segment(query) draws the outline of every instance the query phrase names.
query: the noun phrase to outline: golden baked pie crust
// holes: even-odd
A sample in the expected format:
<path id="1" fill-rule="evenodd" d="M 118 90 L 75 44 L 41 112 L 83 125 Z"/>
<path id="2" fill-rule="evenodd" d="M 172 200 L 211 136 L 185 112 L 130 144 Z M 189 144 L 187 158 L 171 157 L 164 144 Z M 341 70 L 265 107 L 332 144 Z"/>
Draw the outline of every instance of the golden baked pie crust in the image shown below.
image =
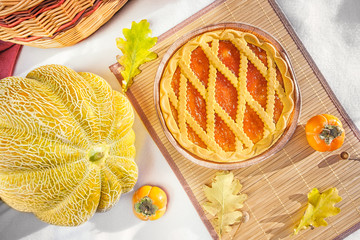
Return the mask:
<path id="1" fill-rule="evenodd" d="M 273 45 L 250 33 L 232 29 L 222 29 L 204 33 L 190 40 L 174 53 L 167 63 L 160 82 L 160 106 L 164 120 L 169 131 L 177 142 L 187 151 L 203 159 L 218 162 L 236 162 L 248 159 L 258 155 L 270 148 L 280 137 L 286 128 L 294 108 L 294 85 L 287 63 L 280 55 Z M 239 97 L 235 122 L 215 100 L 215 89 L 216 71 L 221 72 L 236 88 Z M 267 81 L 267 98 L 266 109 L 262 108 L 246 89 L 246 73 L 248 61 L 251 61 Z M 197 123 L 186 109 L 186 85 L 189 80 L 206 101 L 207 108 L 206 112 L 207 116 L 206 131 Z M 228 40 L 240 51 L 240 68 L 239 77 L 235 76 L 220 60 L 217 55 L 218 51 L 219 40 Z M 264 124 L 263 138 L 254 144 L 245 133 L 242 126 L 246 102 L 258 115 Z M 231 152 L 224 151 L 216 142 L 214 138 L 215 112 L 219 115 L 236 136 L 236 150 Z M 207 88 L 200 82 L 190 68 L 190 62 L 191 52 L 200 46 L 209 60 L 210 70 Z M 172 78 L 178 65 L 181 69 L 179 99 L 176 95 L 171 85 Z M 200 147 L 188 139 L 187 124 L 193 129 L 203 142 L 207 144 L 207 149 Z M 248 42 L 266 51 L 267 57 L 267 65 L 266 67 L 248 46 Z M 275 98 L 275 93 L 278 95 L 283 105 L 283 109 L 279 119 L 275 125 L 273 121 Z M 276 80 L 276 65 L 281 74 L 284 87 Z M 170 104 L 176 107 L 178 114 L 178 124 L 173 116 Z"/>

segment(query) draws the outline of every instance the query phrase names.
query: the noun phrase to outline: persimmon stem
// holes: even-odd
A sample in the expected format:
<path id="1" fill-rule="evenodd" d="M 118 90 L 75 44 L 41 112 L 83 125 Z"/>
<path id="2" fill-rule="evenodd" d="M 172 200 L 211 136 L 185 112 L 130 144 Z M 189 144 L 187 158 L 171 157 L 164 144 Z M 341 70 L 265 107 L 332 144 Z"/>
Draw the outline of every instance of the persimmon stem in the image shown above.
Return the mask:
<path id="1" fill-rule="evenodd" d="M 345 151 L 340 153 L 340 158 L 344 160 L 351 160 L 360 161 L 360 158 L 350 158 L 350 154 L 347 152 Z"/>
<path id="2" fill-rule="evenodd" d="M 140 201 L 135 204 L 135 211 L 144 215 L 145 216 L 151 216 L 155 215 L 155 214 L 158 209 L 159 208 L 155 205 L 153 203 L 152 199 L 146 196 L 140 200 Z"/>
<path id="3" fill-rule="evenodd" d="M 333 125 L 325 125 L 321 133 L 319 134 L 319 138 L 323 140 L 324 140 L 327 145 L 330 145 L 333 140 L 338 137 L 343 133 L 343 129 L 341 127 Z"/>

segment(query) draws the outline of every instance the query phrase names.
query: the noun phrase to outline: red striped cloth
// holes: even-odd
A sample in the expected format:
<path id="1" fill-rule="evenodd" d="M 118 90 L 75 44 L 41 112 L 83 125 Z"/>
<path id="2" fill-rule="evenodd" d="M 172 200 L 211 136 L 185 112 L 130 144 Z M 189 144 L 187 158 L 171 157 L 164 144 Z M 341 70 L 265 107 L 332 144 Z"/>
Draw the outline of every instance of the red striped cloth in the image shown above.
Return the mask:
<path id="1" fill-rule="evenodd" d="M 23 46 L 15 44 L 7 42 L 1 41 L 0 41 L 0 79 L 10 76 L 13 74 L 14 68 L 18 57 L 22 47 Z"/>

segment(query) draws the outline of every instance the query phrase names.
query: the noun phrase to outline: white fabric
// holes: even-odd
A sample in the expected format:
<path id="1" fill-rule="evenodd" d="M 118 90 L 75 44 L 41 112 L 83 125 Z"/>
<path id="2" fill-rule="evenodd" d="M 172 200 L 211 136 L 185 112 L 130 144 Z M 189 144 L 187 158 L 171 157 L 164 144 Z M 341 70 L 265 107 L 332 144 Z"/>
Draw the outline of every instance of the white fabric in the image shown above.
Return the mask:
<path id="1" fill-rule="evenodd" d="M 318 0 L 314 1 L 308 0 L 298 0 L 294 1 L 278 0 L 279 5 L 280 5 L 308 51 L 325 77 L 335 94 L 357 126 L 360 127 L 360 107 L 359 103 L 360 97 L 359 91 L 360 91 L 360 26 L 360 2 L 357 0 Z"/>
<path id="2" fill-rule="evenodd" d="M 152 184 L 164 187 L 169 195 L 169 201 L 168 210 L 164 217 L 154 222 L 143 222 L 134 217 L 131 211 L 131 201 L 132 193 L 125 194 L 114 208 L 106 213 L 97 214 L 85 224 L 75 228 L 50 226 L 37 220 L 35 216 L 29 213 L 19 213 L 0 202 L 0 240 L 25 239 L 29 240 L 54 239 L 65 240 L 77 239 L 157 239 L 161 240 L 170 239 L 211 239 L 209 234 L 176 177 L 150 137 L 140 120 L 136 118 L 135 126 L 137 154 L 136 159 L 139 166 L 139 179 L 135 189 L 145 184 Z M 359 58 L 360 54 L 360 2 L 356 0 L 278 0 L 279 4 L 283 9 L 296 31 L 339 99 L 357 125 L 360 126 L 360 108 L 359 104 L 360 76 Z M 121 29 L 130 27 L 132 21 L 139 21 L 146 18 L 150 21 L 154 36 L 158 36 L 212 2 L 211 0 L 131 0 L 103 27 L 87 39 L 74 46 L 60 49 L 43 49 L 24 47 L 17 64 L 14 75 L 24 76 L 32 69 L 38 66 L 56 63 L 68 66 L 78 71 L 90 71 L 107 79 L 115 89 L 119 89 L 119 85 L 107 66 L 115 62 L 115 56 L 122 53 L 116 48 L 115 37 L 122 37 Z M 360 239 L 360 230 L 346 239 L 350 240 Z"/>

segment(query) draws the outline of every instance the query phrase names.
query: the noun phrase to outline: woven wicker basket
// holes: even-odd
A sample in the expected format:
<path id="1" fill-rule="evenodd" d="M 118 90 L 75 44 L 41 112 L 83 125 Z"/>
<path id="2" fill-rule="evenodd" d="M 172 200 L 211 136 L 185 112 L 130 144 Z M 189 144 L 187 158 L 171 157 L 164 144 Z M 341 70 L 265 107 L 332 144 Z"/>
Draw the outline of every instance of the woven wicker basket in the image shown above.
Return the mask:
<path id="1" fill-rule="evenodd" d="M 90 35 L 105 23 L 128 1 L 126 0 L 34 0 L 0 0 L 0 40 L 36 47 L 45 48 L 63 47 L 70 46 L 82 40 Z"/>

